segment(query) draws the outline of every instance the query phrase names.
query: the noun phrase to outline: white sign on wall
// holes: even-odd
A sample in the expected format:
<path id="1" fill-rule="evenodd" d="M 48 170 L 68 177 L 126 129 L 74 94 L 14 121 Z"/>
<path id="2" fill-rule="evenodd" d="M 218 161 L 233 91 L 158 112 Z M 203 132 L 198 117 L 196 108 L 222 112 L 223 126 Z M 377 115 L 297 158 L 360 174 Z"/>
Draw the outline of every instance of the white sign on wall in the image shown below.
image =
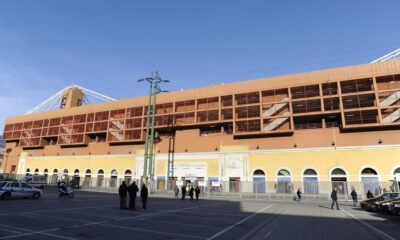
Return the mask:
<path id="1" fill-rule="evenodd" d="M 242 159 L 238 158 L 229 158 L 225 160 L 226 172 L 226 176 L 231 177 L 238 177 L 242 176 L 243 168 Z"/>
<path id="2" fill-rule="evenodd" d="M 182 186 L 183 185 L 183 181 L 181 180 L 177 180 L 176 183 L 177 186 Z"/>
<path id="3" fill-rule="evenodd" d="M 185 179 L 188 180 L 196 180 L 196 177 L 206 177 L 207 173 L 207 164 L 205 163 L 175 163 L 174 166 L 174 175 L 175 177 L 179 177 L 192 178 L 190 179 Z"/>

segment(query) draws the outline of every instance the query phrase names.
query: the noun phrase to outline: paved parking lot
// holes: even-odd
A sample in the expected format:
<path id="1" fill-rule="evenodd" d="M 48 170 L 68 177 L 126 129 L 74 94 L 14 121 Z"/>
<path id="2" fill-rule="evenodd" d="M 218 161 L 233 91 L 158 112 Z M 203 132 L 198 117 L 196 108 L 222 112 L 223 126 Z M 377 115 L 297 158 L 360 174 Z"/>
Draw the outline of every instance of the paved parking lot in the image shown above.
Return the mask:
<path id="1" fill-rule="evenodd" d="M 0 201 L 0 239 L 211 239 L 345 239 L 355 240 L 384 239 L 389 240 L 400 239 L 400 216 L 393 216 L 370 213 L 352 207 L 348 204 L 342 204 L 342 210 L 331 210 L 328 202 L 304 202 L 300 204 L 292 201 L 241 201 L 215 200 L 185 201 L 163 198 L 150 198 L 147 211 L 140 210 L 132 211 L 119 209 L 117 195 L 105 193 L 85 192 L 76 192 L 73 199 L 59 199 L 55 190 L 46 190 L 44 196 L 39 200 L 23 199 L 6 201 Z"/>

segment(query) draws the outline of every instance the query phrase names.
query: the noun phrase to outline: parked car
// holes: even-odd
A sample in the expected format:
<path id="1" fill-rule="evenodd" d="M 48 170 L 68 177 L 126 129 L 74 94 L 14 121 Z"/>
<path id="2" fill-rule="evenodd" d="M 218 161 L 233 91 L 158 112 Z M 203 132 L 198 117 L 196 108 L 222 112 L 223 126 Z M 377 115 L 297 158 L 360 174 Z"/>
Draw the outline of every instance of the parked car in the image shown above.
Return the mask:
<path id="1" fill-rule="evenodd" d="M 42 190 L 30 186 L 26 183 L 25 182 L 13 181 L 4 181 L 0 183 L 0 198 L 6 200 L 13 198 L 26 198 L 31 197 L 34 199 L 39 199 L 42 195 Z"/>
<path id="2" fill-rule="evenodd" d="M 400 200 L 395 200 L 397 201 L 392 201 L 388 207 L 389 211 L 392 213 L 398 215 L 396 214 L 400 214 Z"/>
<path id="3" fill-rule="evenodd" d="M 396 198 L 383 201 L 379 201 L 372 204 L 372 210 L 376 211 L 385 212 L 389 212 L 389 208 L 388 208 L 392 201 L 400 200 L 400 193 Z"/>
<path id="4" fill-rule="evenodd" d="M 372 210 L 373 207 L 372 206 L 373 204 L 380 201 L 384 201 L 392 199 L 394 199 L 400 196 L 400 193 L 396 192 L 394 193 L 384 193 L 374 198 L 364 200 L 360 202 L 361 209 L 362 208 L 363 208 L 367 210 Z"/>

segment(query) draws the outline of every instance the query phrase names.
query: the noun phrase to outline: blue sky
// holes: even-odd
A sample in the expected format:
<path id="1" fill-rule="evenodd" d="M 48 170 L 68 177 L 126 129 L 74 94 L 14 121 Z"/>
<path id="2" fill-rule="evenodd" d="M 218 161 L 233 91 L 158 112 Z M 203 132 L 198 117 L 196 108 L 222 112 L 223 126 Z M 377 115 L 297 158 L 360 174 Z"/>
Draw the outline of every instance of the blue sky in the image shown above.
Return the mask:
<path id="1" fill-rule="evenodd" d="M 148 75 L 158 69 L 163 77 L 172 81 L 163 88 L 170 91 L 271 76 L 365 63 L 400 47 L 400 0 L 369 1 L 365 0 L 265 1 L 208 0 L 198 1 L 179 0 L 115 1 L 84 0 L 60 1 L 29 1 L 1 0 L 0 5 L 0 123 L 2 127 L 7 116 L 22 114 L 66 86 L 74 83 L 119 99 L 145 95 L 148 87 L 135 81 Z"/>

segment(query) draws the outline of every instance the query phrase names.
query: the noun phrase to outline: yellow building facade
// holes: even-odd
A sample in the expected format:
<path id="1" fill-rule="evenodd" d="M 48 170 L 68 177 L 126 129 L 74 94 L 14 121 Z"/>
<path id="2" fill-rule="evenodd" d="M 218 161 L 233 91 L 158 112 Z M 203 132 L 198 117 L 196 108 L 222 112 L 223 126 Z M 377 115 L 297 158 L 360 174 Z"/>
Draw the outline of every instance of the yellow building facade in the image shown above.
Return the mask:
<path id="1" fill-rule="evenodd" d="M 173 185 L 181 185 L 189 182 L 199 184 L 205 187 L 212 186 L 221 187 L 223 191 L 238 192 L 273 192 L 288 193 L 302 187 L 307 193 L 327 193 L 334 187 L 342 188 L 343 194 L 353 187 L 362 192 L 369 190 L 376 192 L 385 190 L 395 190 L 399 187 L 400 175 L 400 145 L 316 148 L 300 149 L 265 150 L 251 150 L 245 145 L 232 145 L 230 146 L 220 146 L 219 152 L 189 153 L 183 153 L 175 154 L 172 162 L 168 154 L 157 154 L 154 169 L 154 180 L 157 184 L 157 189 L 167 189 L 168 179 L 170 183 L 169 188 Z M 52 156 L 30 157 L 25 153 L 21 154 L 18 169 L 18 174 L 42 174 L 86 178 L 97 179 L 99 176 L 106 179 L 113 178 L 121 180 L 126 178 L 139 180 L 143 175 L 143 151 L 139 149 L 136 153 L 128 155 L 60 156 Z M 173 178 L 167 179 L 168 171 Z"/>

